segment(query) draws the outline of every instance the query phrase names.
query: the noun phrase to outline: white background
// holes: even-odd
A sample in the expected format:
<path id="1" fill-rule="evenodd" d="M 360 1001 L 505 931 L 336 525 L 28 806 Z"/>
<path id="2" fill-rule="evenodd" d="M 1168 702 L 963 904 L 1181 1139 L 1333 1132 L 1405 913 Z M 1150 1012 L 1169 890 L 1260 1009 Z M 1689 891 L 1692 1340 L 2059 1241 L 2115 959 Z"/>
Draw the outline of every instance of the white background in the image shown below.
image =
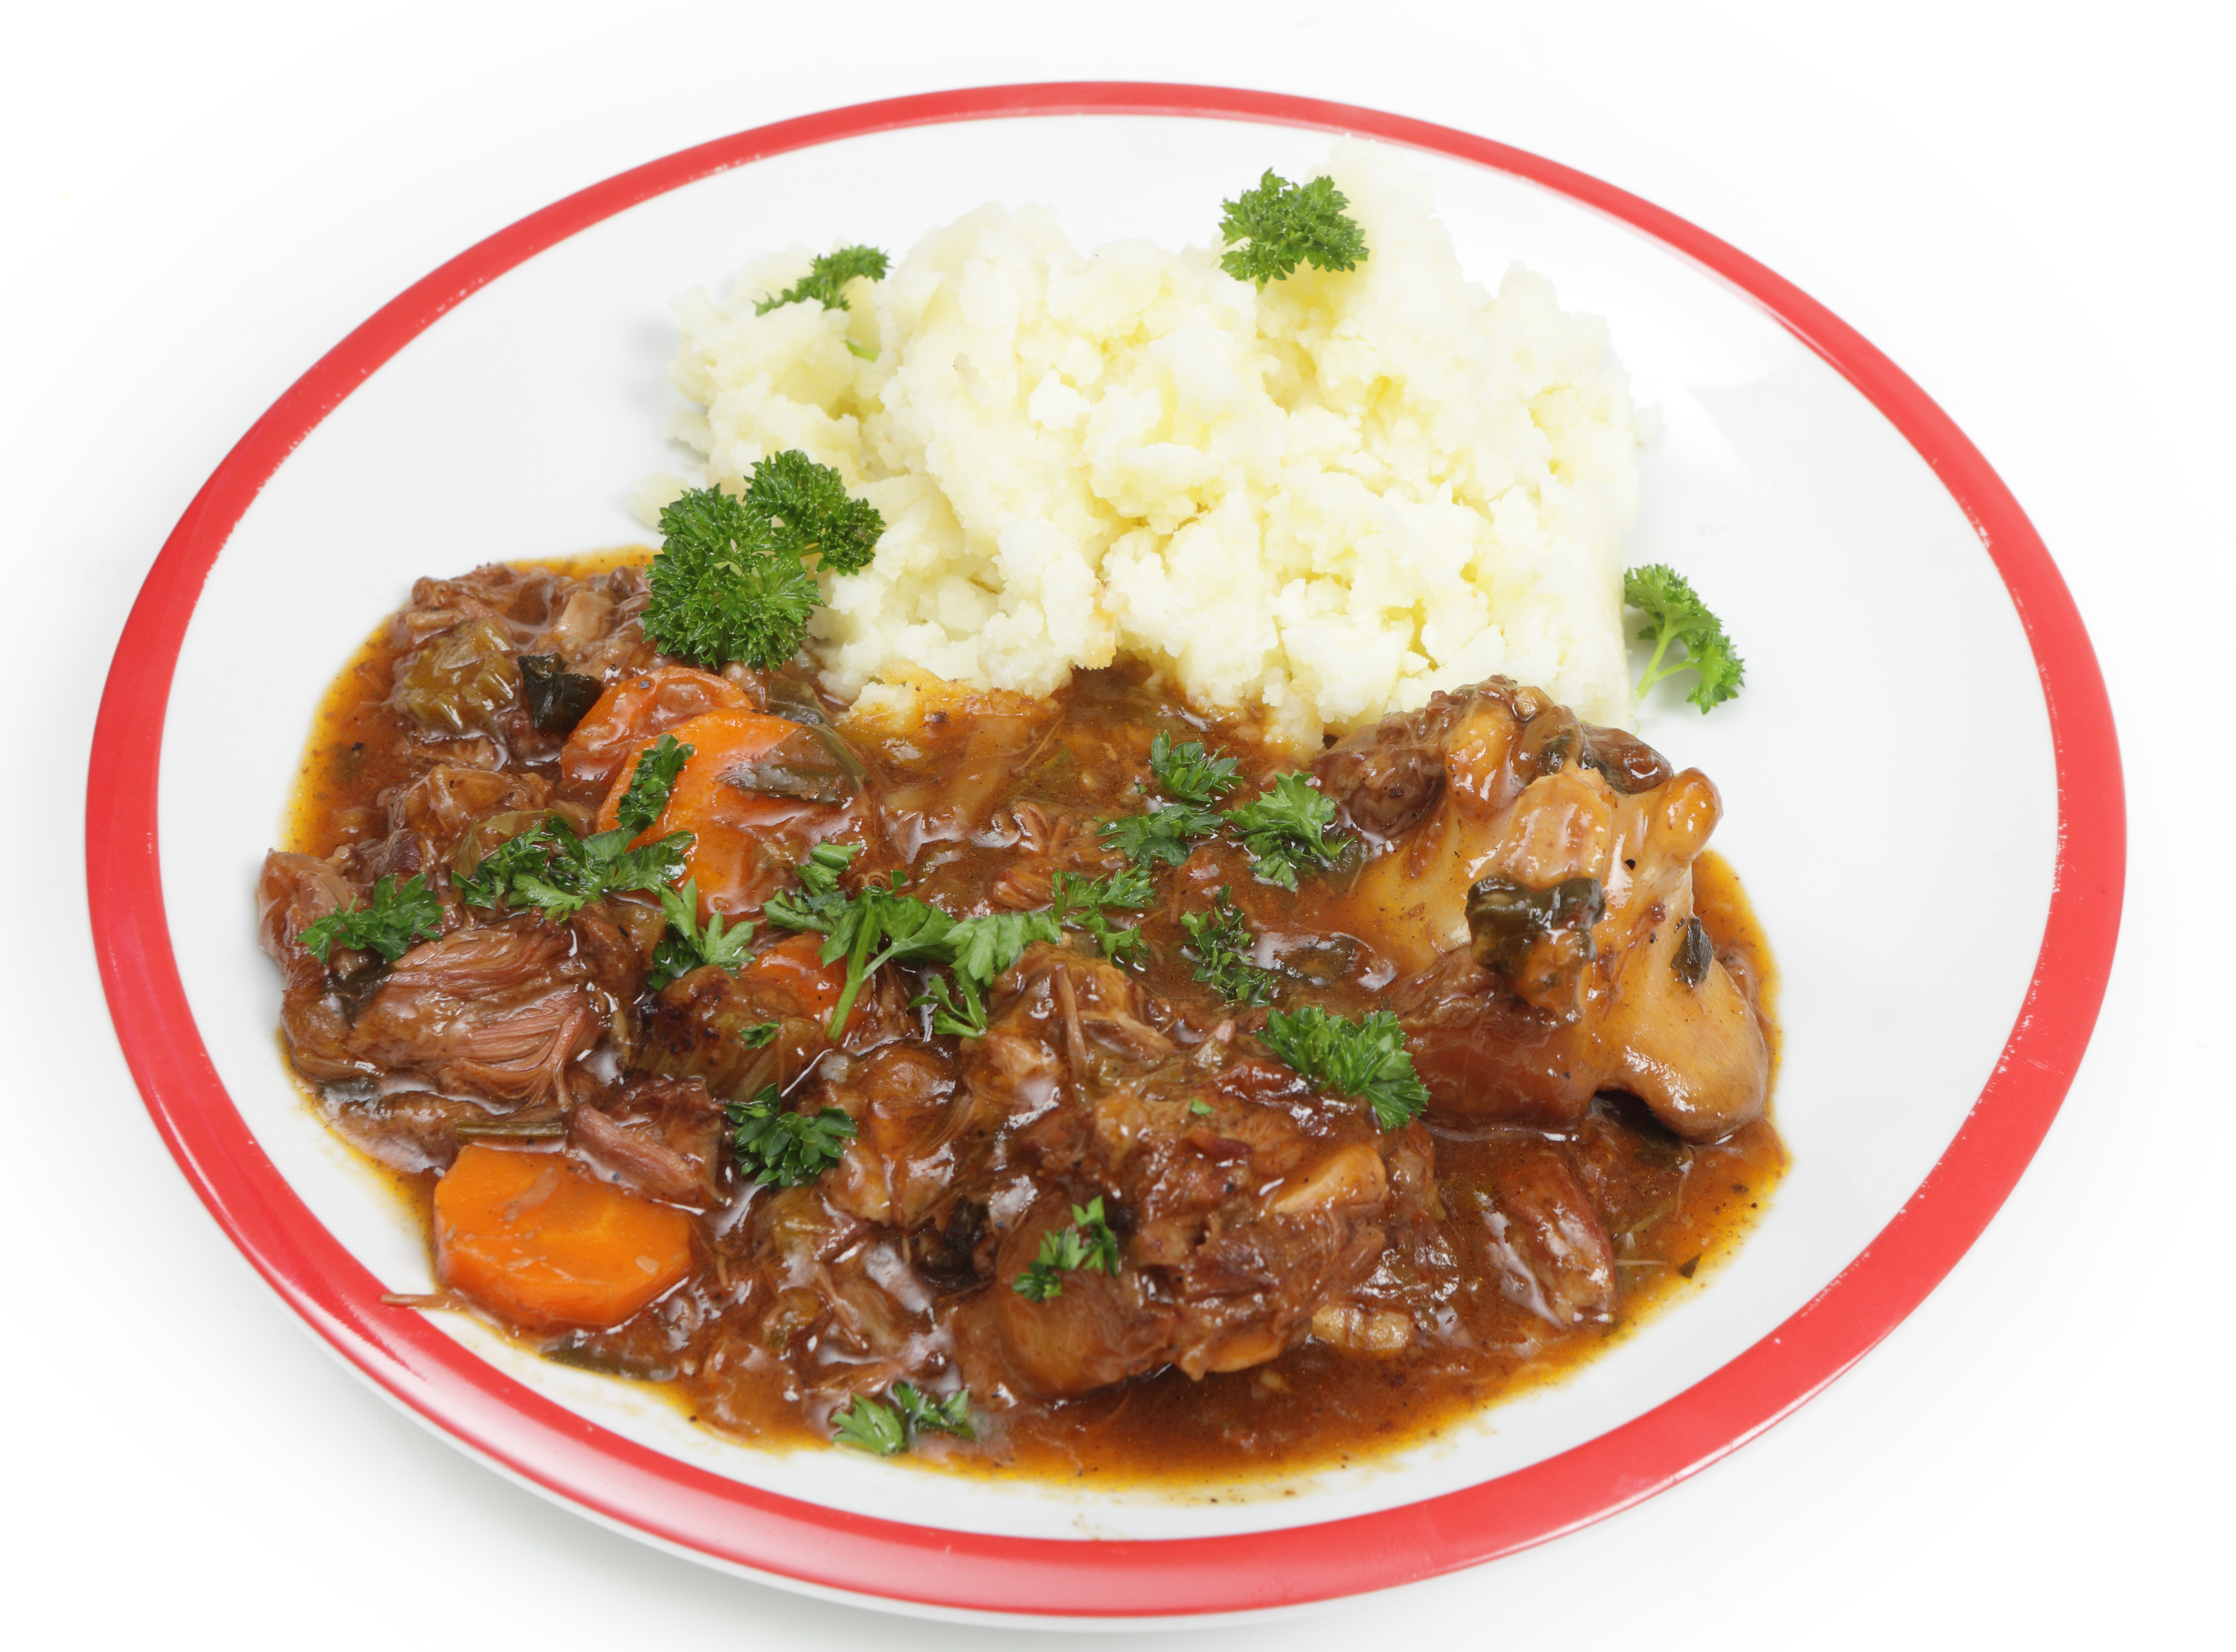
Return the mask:
<path id="1" fill-rule="evenodd" d="M 420 1637 L 932 1649 L 1028 1635 L 910 1622 L 774 1593 L 652 1551 L 515 1489 L 422 1431 L 345 1373 L 247 1271 L 178 1175 L 141 1109 L 108 1028 L 86 931 L 80 846 L 85 753 L 108 657 L 139 581 L 199 484 L 260 411 L 348 328 L 432 267 L 523 213 L 625 167 L 721 134 L 845 102 L 956 85 L 1065 77 L 1189 80 L 1295 92 L 1398 110 L 1513 142 L 1619 183 L 1735 242 L 1856 325 L 1937 398 L 1999 468 L 2047 538 L 2093 630 L 2121 721 L 2132 813 L 2127 919 L 2097 1039 L 2043 1151 L 1986 1236 L 1915 1316 L 1829 1392 L 1733 1458 L 1636 1510 L 1523 1557 L 1283 1625 L 1285 1641 L 1316 1647 L 1454 1636 L 1467 1646 L 2193 1644 L 2226 1636 L 2231 1332 L 2220 1292 L 2230 1101 L 2224 843 L 2236 747 L 2218 722 L 2230 675 L 2231 216 L 2227 13 L 2215 6 L 1668 5 L 1194 3 L 641 7 L 635 15 L 551 0 L 532 7 L 52 9 L 1 30 L 0 476 L 6 483 L 13 701 L 0 727 L 11 942 L 0 954 L 12 1031 L 1 1239 L 16 1288 L 0 1358 L 0 1620 L 16 1645 L 391 1646 Z M 1240 1644 L 1232 1629 L 1178 1632 L 1167 1643 Z M 1855 806 L 1904 808 L 1864 785 Z M 1853 867 L 1859 902 L 1890 905 Z"/>

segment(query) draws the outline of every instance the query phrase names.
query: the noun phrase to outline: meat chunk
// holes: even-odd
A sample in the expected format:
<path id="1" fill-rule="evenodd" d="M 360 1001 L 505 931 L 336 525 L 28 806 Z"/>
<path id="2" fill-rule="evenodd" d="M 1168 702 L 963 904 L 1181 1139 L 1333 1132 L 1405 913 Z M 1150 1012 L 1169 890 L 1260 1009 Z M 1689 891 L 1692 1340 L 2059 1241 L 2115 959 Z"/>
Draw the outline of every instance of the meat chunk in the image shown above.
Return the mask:
<path id="1" fill-rule="evenodd" d="M 632 1080 L 599 1103 L 578 1106 L 569 1119 L 569 1142 L 579 1153 L 635 1189 L 666 1202 L 707 1209 L 720 1201 L 722 1190 L 720 1170 L 721 1109 L 700 1081 L 642 1077 Z"/>
<path id="2" fill-rule="evenodd" d="M 463 931 L 406 953 L 377 989 L 349 1033 L 348 1051 L 371 1070 L 421 1075 L 439 1089 L 521 1104 L 568 1098 L 573 1063 L 595 1044 L 605 1023 L 604 1005 L 575 954 L 571 931 L 531 918 Z"/>
<path id="3" fill-rule="evenodd" d="M 1014 1135 L 983 1191 L 1003 1230 L 977 1357 L 996 1366 L 1012 1384 L 1042 1396 L 1076 1393 L 1169 1364 L 1195 1377 L 1264 1363 L 1305 1337 L 1319 1309 L 1371 1274 L 1384 1241 L 1383 1219 L 1400 1196 L 1417 1197 L 1423 1177 L 1393 1175 L 1389 1162 L 1402 1137 L 1384 1135 L 1358 1103 L 1320 1095 L 1286 1065 L 1235 1047 L 1231 1030 L 1187 1052 L 1150 1023 L 1156 1013 L 1121 971 L 1060 947 L 1029 951 L 1006 983 L 984 1046 L 965 1063 L 965 1085 L 996 1097 Z M 1069 1224 L 1072 1209 L 1098 1197 L 1123 1237 L 1118 1274 L 1088 1269 L 1064 1274 L 1060 1294 L 1035 1301 L 1013 1288 L 1049 1231 Z M 1404 1151 L 1426 1154 L 1426 1135 L 1407 1135 Z"/>
<path id="4" fill-rule="evenodd" d="M 1704 945 L 1692 908 L 1692 868 L 1721 813 L 1716 789 L 1697 769 L 1680 773 L 1633 736 L 1584 725 L 1536 692 L 1496 679 L 1341 743 L 1319 760 L 1321 780 L 1353 822 L 1377 834 L 1374 854 L 1347 898 L 1358 931 L 1406 972 L 1389 991 L 1437 1112 L 1447 1117 L 1560 1127 L 1582 1118 L 1595 1090 L 1613 1087 L 1636 1093 L 1668 1127 L 1690 1141 L 1718 1138 L 1759 1116 L 1767 1098 L 1768 1051 L 1746 988 Z"/>
<path id="5" fill-rule="evenodd" d="M 1561 1147 L 1541 1137 L 1516 1136 L 1498 1154 L 1488 1188 L 1475 1190 L 1470 1239 L 1508 1300 L 1560 1330 L 1613 1320 L 1617 1288 L 1613 1242 Z"/>

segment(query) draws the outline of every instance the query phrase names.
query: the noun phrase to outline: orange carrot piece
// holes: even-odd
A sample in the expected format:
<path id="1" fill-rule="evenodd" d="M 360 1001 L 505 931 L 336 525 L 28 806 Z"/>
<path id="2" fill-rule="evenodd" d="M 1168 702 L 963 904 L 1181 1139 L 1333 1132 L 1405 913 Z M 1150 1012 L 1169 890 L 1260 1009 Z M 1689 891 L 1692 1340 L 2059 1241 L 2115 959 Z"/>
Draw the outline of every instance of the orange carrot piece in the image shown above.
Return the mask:
<path id="1" fill-rule="evenodd" d="M 815 933 L 799 933 L 761 950 L 746 964 L 740 976 L 756 1003 L 775 1006 L 785 1005 L 794 1017 L 824 1025 L 842 994 L 848 969 L 844 958 L 825 964 L 819 955 L 825 937 Z M 858 997 L 847 1022 L 850 1029 L 859 1019 L 865 1004 Z"/>
<path id="2" fill-rule="evenodd" d="M 684 722 L 713 711 L 750 708 L 754 701 L 744 689 L 719 675 L 687 667 L 661 666 L 623 677 L 602 694 L 569 736 L 560 758 L 562 793 L 569 798 L 589 800 L 610 785 L 614 773 L 643 746 Z"/>
<path id="3" fill-rule="evenodd" d="M 437 1275 L 444 1285 L 524 1330 L 605 1329 L 628 1320 L 688 1274 L 692 1266 L 690 1221 L 684 1213 L 595 1177 L 581 1164 L 559 1154 L 501 1148 L 478 1142 L 466 1145 L 434 1190 Z"/>
<path id="4" fill-rule="evenodd" d="M 727 783 L 726 777 L 799 730 L 799 724 L 746 709 L 712 712 L 664 730 L 694 753 L 676 777 L 665 813 L 636 842 L 646 843 L 677 832 L 691 832 L 695 840 L 684 857 L 685 870 L 699 889 L 701 920 L 718 912 L 730 917 L 755 914 L 763 900 L 788 879 L 792 865 L 805 851 L 805 845 L 788 845 L 783 852 L 770 854 L 771 841 L 786 824 L 831 813 L 827 806 L 754 794 Z M 596 819 L 600 831 L 618 826 L 618 809 L 649 740 L 631 754 L 615 773 Z"/>

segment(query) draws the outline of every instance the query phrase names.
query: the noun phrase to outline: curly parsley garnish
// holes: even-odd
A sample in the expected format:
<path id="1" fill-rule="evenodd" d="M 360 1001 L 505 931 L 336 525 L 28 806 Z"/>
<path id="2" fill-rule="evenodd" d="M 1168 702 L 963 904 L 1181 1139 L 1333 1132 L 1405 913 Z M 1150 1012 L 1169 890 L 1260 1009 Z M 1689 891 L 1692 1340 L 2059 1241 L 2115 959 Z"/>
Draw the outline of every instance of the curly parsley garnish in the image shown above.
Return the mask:
<path id="1" fill-rule="evenodd" d="M 716 669 L 734 660 L 762 670 L 780 666 L 797 650 L 821 596 L 806 556 L 834 572 L 852 572 L 867 564 L 885 524 L 875 508 L 848 495 L 838 473 L 793 450 L 762 459 L 741 498 L 714 487 L 687 491 L 661 510 L 660 523 L 665 543 L 648 569 L 650 599 L 642 619 L 647 635 L 666 653 Z"/>
<path id="2" fill-rule="evenodd" d="M 416 874 L 399 885 L 394 875 L 378 879 L 365 906 L 334 912 L 305 927 L 296 938 L 323 965 L 335 945 L 373 951 L 392 964 L 419 940 L 440 934 L 443 909 L 439 899 L 427 889 L 424 875 Z"/>
<path id="3" fill-rule="evenodd" d="M 1187 861 L 1199 839 L 1213 835 L 1218 829 L 1220 818 L 1215 812 L 1187 804 L 1167 804 L 1141 814 L 1105 819 L 1097 829 L 1104 842 L 1139 866 L 1177 866 Z"/>
<path id="4" fill-rule="evenodd" d="M 1194 979 L 1210 985 L 1227 999 L 1249 1007 L 1272 1003 L 1279 984 L 1276 973 L 1251 961 L 1256 944 L 1242 912 L 1233 902 L 1229 887 L 1221 887 L 1213 912 L 1181 914 L 1180 921 L 1193 940 L 1184 953 L 1197 964 Z"/>
<path id="5" fill-rule="evenodd" d="M 1374 1011 L 1358 1023 L 1309 1005 L 1293 1012 L 1271 1011 L 1260 1037 L 1282 1060 L 1306 1077 L 1337 1092 L 1366 1101 L 1383 1130 L 1398 1129 L 1419 1115 L 1428 1102 L 1427 1089 L 1416 1072 L 1396 1016 L 1389 1011 Z"/>
<path id="6" fill-rule="evenodd" d="M 1717 705 L 1737 695 L 1744 683 L 1744 662 L 1726 635 L 1720 621 L 1705 606 L 1684 577 L 1665 564 L 1650 564 L 1625 570 L 1624 602 L 1645 614 L 1650 623 L 1637 634 L 1640 640 L 1653 642 L 1654 651 L 1636 689 L 1641 698 L 1659 681 L 1689 669 L 1698 674 L 1694 689 L 1686 697 L 1705 714 Z M 1661 663 L 1673 645 L 1681 645 L 1685 653 L 1665 666 Z"/>
<path id="7" fill-rule="evenodd" d="M 855 1395 L 845 1406 L 832 1413 L 835 1442 L 881 1456 L 894 1456 L 906 1450 L 914 1438 L 931 1432 L 945 1432 L 967 1440 L 975 1439 L 977 1432 L 970 1416 L 970 1394 L 966 1387 L 942 1399 L 932 1399 L 904 1381 L 892 1385 L 890 1404 L 863 1395 Z"/>
<path id="8" fill-rule="evenodd" d="M 732 1143 L 739 1171 L 758 1184 L 790 1188 L 810 1184 L 838 1163 L 858 1129 L 852 1118 L 838 1109 L 826 1107 L 812 1116 L 801 1112 L 779 1110 L 779 1095 L 775 1084 L 764 1087 L 750 1102 L 727 1103 L 725 1110 L 733 1129 Z"/>
<path id="9" fill-rule="evenodd" d="M 1222 237 L 1228 248 L 1220 260 L 1222 268 L 1237 279 L 1253 280 L 1261 288 L 1272 280 L 1286 278 L 1305 261 L 1323 271 L 1351 271 L 1368 253 L 1362 230 L 1345 213 L 1349 200 L 1324 175 L 1300 185 L 1290 184 L 1268 168 L 1257 187 L 1223 204 Z"/>
<path id="10" fill-rule="evenodd" d="M 1151 742 L 1150 765 L 1158 789 L 1174 801 L 1204 806 L 1215 802 L 1237 784 L 1238 760 L 1224 756 L 1210 756 L 1202 742 L 1191 741 L 1174 746 L 1167 734 L 1161 731 Z M 1146 783 L 1137 783 L 1137 788 L 1146 793 L 1149 788 Z"/>
<path id="11" fill-rule="evenodd" d="M 1303 773 L 1291 772 L 1276 776 L 1266 793 L 1223 816 L 1253 858 L 1253 873 L 1263 881 L 1294 891 L 1298 866 L 1307 860 L 1324 867 L 1334 862 L 1339 847 L 1326 841 L 1325 829 L 1333 823 L 1337 812 L 1334 801 L 1312 787 Z"/>
<path id="12" fill-rule="evenodd" d="M 813 300 L 826 309 L 847 310 L 851 307 L 843 293 L 846 285 L 854 279 L 883 280 L 889 270 L 889 258 L 883 251 L 866 246 L 855 244 L 815 258 L 806 276 L 780 293 L 756 301 L 755 314 L 764 314 L 782 306 Z"/>
<path id="13" fill-rule="evenodd" d="M 1105 1218 L 1102 1197 L 1099 1195 L 1084 1206 L 1072 1206 L 1072 1226 L 1043 1233 L 1036 1260 L 1012 1280 L 1012 1289 L 1030 1301 L 1041 1302 L 1062 1294 L 1062 1274 L 1091 1267 L 1115 1277 L 1121 1271 L 1118 1238 Z"/>
<path id="14" fill-rule="evenodd" d="M 553 923 L 562 922 L 604 895 L 631 891 L 657 891 L 674 882 L 682 872 L 682 854 L 694 839 L 690 833 L 678 833 L 638 848 L 628 847 L 639 833 L 624 826 L 584 838 L 577 835 L 564 818 L 556 814 L 489 852 L 471 874 L 453 876 L 453 885 L 465 903 L 487 909 L 501 905 L 536 910 Z"/>
<path id="15" fill-rule="evenodd" d="M 816 555 L 820 569 L 838 573 L 853 573 L 870 564 L 885 523 L 874 506 L 849 496 L 836 470 L 817 464 L 795 449 L 769 455 L 755 467 L 744 497 L 745 504 L 769 522 L 776 550 L 799 558 Z"/>

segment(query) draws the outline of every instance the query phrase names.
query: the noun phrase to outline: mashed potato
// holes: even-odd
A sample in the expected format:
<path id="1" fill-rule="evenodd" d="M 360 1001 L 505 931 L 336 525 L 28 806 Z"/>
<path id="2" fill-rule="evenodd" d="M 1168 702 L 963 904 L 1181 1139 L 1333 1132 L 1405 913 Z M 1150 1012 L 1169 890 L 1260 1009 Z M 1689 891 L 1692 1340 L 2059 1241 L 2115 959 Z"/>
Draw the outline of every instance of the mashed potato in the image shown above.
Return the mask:
<path id="1" fill-rule="evenodd" d="M 1329 167 L 1371 251 L 1354 273 L 1299 272 L 1261 290 L 1224 273 L 1211 247 L 1174 253 L 1137 241 L 1075 253 L 1045 210 L 987 206 L 925 237 L 883 281 L 852 283 L 848 312 L 797 303 L 756 316 L 753 303 L 805 274 L 811 253 L 797 248 L 753 266 L 727 303 L 694 290 L 677 302 L 683 337 L 672 378 L 697 406 L 677 431 L 704 455 L 707 480 L 737 489 L 764 455 L 793 446 L 838 471 L 890 524 L 869 569 L 825 581 L 828 602 L 812 633 L 831 688 L 843 695 L 928 674 L 977 687 L 1046 694 L 1078 669 L 1132 658 L 1153 662 L 1203 710 L 1248 721 L 1298 749 L 1497 672 L 1540 686 L 1591 719 L 1629 721 L 1621 613 L 1621 541 L 1636 499 L 1636 443 L 1626 378 L 1596 319 L 1562 313 L 1547 283 L 1516 267 L 1492 296 L 1464 280 L 1424 178 L 1391 150 L 1345 141 Z"/>

